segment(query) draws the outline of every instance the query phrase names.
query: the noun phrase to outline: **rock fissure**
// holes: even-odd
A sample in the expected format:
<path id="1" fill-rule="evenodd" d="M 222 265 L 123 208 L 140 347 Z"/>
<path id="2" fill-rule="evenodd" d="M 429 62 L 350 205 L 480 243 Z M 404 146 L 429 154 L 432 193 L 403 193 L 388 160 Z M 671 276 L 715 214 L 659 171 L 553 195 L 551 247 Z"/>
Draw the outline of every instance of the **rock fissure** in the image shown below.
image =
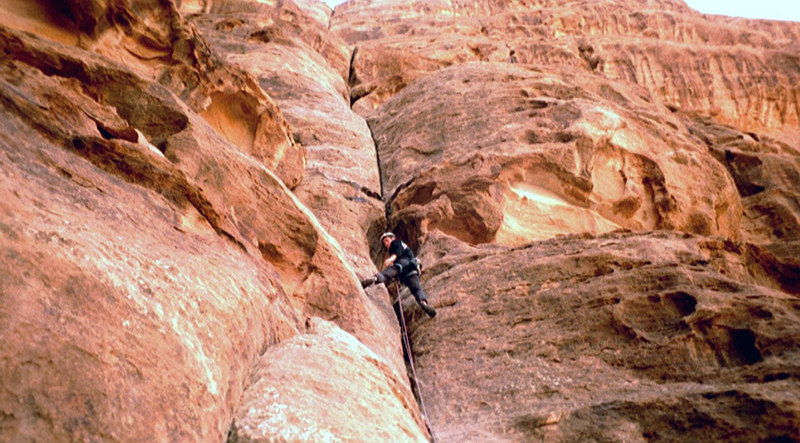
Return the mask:
<path id="1" fill-rule="evenodd" d="M 379 142 L 375 137 L 371 126 L 367 120 L 367 126 L 374 149 L 375 157 L 375 164 L 377 171 L 379 180 L 380 192 L 379 197 L 384 207 L 385 227 L 384 231 L 391 230 L 390 222 L 391 218 L 391 201 L 394 197 L 394 195 L 388 198 L 385 193 L 383 166 L 381 160 L 380 152 L 378 148 Z M 353 51 L 353 57 L 351 60 L 351 64 L 355 58 L 357 47 Z M 351 76 L 354 71 L 351 65 Z"/>
<path id="2" fill-rule="evenodd" d="M 0 441 L 136 440 L 227 441 L 429 441 L 425 418 L 438 441 L 800 440 L 799 310 L 800 176 L 798 24 L 701 15 L 678 0 L 598 2 L 578 5 L 569 1 L 354 1 L 331 8 L 315 0 L 65 1 L 0 1 L 0 229 L 0 374 Z M 412 389 L 390 296 L 383 284 L 363 290 L 357 280 L 377 272 L 380 234 L 389 228 L 407 241 L 426 265 L 421 282 L 438 316 L 429 319 L 408 296 L 404 301 L 419 386 Z M 423 417 L 415 394 L 425 399 L 427 417 Z"/>
<path id="3" fill-rule="evenodd" d="M 414 393 L 414 409 L 420 408 L 424 413 L 425 409 L 423 393 L 417 389 L 421 384 L 419 378 L 412 370 L 416 356 L 412 342 L 412 335 L 410 329 L 403 332 L 401 326 L 401 334 L 405 333 L 406 337 L 402 339 L 404 344 L 404 348 L 403 352 L 408 370 L 407 376 L 408 386 Z M 381 160 L 377 141 L 374 136 L 371 126 L 367 124 L 375 147 L 376 165 L 380 179 L 381 200 L 385 208 L 385 231 L 391 231 L 403 238 L 410 238 L 416 235 L 416 233 L 407 231 L 401 226 L 391 226 L 392 215 L 391 202 L 394 196 L 387 199 L 384 192 L 384 184 Z M 404 290 L 398 284 L 394 287 L 398 291 L 395 295 L 397 299 L 396 303 L 404 303 L 401 295 Z M 429 427 L 428 417 L 422 417 L 425 423 L 426 434 L 430 434 L 434 431 Z M 409 348 L 405 348 L 406 339 L 408 340 Z M 406 315 L 404 310 L 402 310 L 402 315 Z M 430 435 L 431 440 L 435 437 Z M 416 247 L 416 242 L 412 242 Z M 355 49 L 354 54 L 353 58 L 355 58 Z"/>

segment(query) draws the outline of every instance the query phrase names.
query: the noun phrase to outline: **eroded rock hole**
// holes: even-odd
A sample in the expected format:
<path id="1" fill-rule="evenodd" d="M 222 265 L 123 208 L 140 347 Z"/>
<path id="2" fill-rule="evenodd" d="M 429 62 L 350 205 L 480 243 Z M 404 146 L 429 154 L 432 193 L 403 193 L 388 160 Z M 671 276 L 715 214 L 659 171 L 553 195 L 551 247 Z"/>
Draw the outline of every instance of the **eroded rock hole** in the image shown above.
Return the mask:
<path id="1" fill-rule="evenodd" d="M 549 106 L 549 102 L 542 100 L 533 99 L 528 102 L 530 108 L 535 110 L 537 109 L 541 109 L 545 108 Z"/>
<path id="2" fill-rule="evenodd" d="M 541 143 L 541 140 L 539 136 L 535 131 L 531 130 L 526 130 L 525 134 L 524 135 L 525 141 L 530 144 L 536 144 Z"/>
<path id="3" fill-rule="evenodd" d="M 729 329 L 730 339 L 730 347 L 731 357 L 744 364 L 754 364 L 762 360 L 762 356 L 756 345 L 756 336 L 751 330 L 743 329 Z"/>
<path id="4" fill-rule="evenodd" d="M 696 309 L 697 301 L 695 297 L 685 292 L 679 291 L 679 292 L 664 294 L 664 301 L 670 304 L 684 317 L 694 313 Z"/>
<path id="5" fill-rule="evenodd" d="M 138 135 L 135 130 L 131 126 L 119 127 L 115 127 L 101 123 L 103 122 L 96 122 L 96 127 L 103 138 L 107 140 L 116 139 L 121 139 L 135 143 L 138 141 Z"/>
<path id="6" fill-rule="evenodd" d="M 577 136 L 579 135 L 569 132 L 556 132 L 553 136 L 553 141 L 560 143 L 569 143 L 581 137 Z"/>
<path id="7" fill-rule="evenodd" d="M 276 27 L 267 27 L 259 30 L 250 34 L 247 40 L 251 42 L 272 43 L 272 42 L 285 43 L 286 39 L 282 34 L 281 29 Z"/>

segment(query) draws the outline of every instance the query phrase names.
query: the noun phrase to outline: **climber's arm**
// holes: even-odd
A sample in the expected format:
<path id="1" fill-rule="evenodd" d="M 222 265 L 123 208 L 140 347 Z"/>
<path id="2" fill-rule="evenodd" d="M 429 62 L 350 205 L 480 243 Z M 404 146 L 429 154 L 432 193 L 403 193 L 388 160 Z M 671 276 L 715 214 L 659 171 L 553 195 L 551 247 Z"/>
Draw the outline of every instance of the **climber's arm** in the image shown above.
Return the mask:
<path id="1" fill-rule="evenodd" d="M 397 255 L 395 254 L 391 254 L 386 260 L 384 260 L 383 265 L 384 269 L 386 267 L 392 266 L 397 258 Z"/>

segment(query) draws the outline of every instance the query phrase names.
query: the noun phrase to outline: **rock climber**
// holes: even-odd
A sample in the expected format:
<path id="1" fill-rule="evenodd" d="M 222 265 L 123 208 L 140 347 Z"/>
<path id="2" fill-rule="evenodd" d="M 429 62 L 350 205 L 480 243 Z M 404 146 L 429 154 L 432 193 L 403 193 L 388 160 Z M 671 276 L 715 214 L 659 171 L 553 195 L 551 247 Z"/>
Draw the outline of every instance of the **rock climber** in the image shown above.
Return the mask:
<path id="1" fill-rule="evenodd" d="M 397 277 L 408 288 L 420 306 L 429 317 L 434 317 L 436 313 L 435 309 L 429 305 L 427 298 L 421 286 L 419 278 L 421 267 L 412 250 L 405 243 L 401 241 L 391 232 L 386 232 L 379 238 L 389 256 L 383 261 L 384 269 L 373 276 L 360 281 L 363 289 L 377 283 L 386 283 Z"/>
<path id="2" fill-rule="evenodd" d="M 513 64 L 518 62 L 517 58 L 515 54 L 515 50 L 511 49 L 510 48 L 508 62 Z"/>

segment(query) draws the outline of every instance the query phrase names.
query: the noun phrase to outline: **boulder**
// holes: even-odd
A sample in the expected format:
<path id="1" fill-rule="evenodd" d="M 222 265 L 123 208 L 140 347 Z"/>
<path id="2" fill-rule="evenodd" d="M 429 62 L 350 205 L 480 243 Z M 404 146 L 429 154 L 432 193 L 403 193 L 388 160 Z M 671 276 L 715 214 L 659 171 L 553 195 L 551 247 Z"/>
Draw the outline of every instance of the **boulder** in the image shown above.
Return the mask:
<path id="1" fill-rule="evenodd" d="M 278 441 L 367 441 L 374 440 L 416 442 L 429 440 L 414 398 L 404 394 L 407 389 L 378 356 L 352 336 L 331 323 L 312 318 L 308 331 L 269 349 L 260 359 L 233 426 L 229 441 L 263 442 Z"/>

